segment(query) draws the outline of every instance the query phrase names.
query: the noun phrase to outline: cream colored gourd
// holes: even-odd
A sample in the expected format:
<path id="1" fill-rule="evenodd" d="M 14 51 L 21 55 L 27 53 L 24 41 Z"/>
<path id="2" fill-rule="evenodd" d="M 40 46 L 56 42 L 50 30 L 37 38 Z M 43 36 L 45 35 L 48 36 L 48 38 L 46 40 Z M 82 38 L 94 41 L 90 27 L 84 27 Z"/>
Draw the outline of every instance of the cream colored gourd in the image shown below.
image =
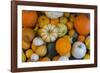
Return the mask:
<path id="1" fill-rule="evenodd" d="M 84 57 L 86 53 L 86 47 L 84 43 L 78 41 L 74 43 L 72 49 L 72 53 L 73 57 L 78 58 L 79 59 Z"/>
<path id="2" fill-rule="evenodd" d="M 49 11 L 45 12 L 46 16 L 52 19 L 56 19 L 62 16 L 63 16 L 64 13 L 62 12 L 54 12 L 56 11 L 48 12 Z"/>
<path id="3" fill-rule="evenodd" d="M 58 35 L 58 29 L 55 25 L 49 24 L 47 25 L 46 25 L 42 28 L 39 30 L 39 34 L 45 42 L 53 42 L 57 39 Z"/>

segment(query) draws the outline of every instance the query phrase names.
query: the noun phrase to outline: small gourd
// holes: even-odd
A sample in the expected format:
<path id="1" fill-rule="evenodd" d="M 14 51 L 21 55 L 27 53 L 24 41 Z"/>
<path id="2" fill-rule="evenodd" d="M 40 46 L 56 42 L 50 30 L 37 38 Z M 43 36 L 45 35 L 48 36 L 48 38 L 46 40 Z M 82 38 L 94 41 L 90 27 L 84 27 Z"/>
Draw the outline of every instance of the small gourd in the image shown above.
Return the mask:
<path id="1" fill-rule="evenodd" d="M 65 56 L 60 56 L 62 57 L 59 57 L 58 61 L 68 61 L 69 59 L 69 58 Z"/>
<path id="2" fill-rule="evenodd" d="M 25 50 L 29 49 L 31 44 L 29 44 L 31 43 L 24 40 L 22 40 L 22 48 Z"/>
<path id="3" fill-rule="evenodd" d="M 41 45 L 43 46 L 39 46 L 35 52 L 37 52 L 35 53 L 42 57 L 43 56 L 45 56 L 47 52 L 47 49 L 45 45 Z"/>
<path id="4" fill-rule="evenodd" d="M 46 25 L 42 28 L 39 30 L 39 34 L 45 42 L 53 42 L 57 39 L 58 35 L 58 29 L 55 25 L 49 24 L 47 25 Z"/>
<path id="5" fill-rule="evenodd" d="M 51 11 L 53 12 L 48 11 L 44 13 L 46 14 L 46 16 L 52 19 L 56 19 L 62 16 L 63 16 L 64 13 L 63 12 L 59 12 Z"/>
<path id="6" fill-rule="evenodd" d="M 47 53 L 48 57 L 52 58 L 57 55 L 57 53 L 55 47 L 55 43 L 53 41 L 51 44 L 50 42 L 47 46 Z"/>
<path id="7" fill-rule="evenodd" d="M 64 36 L 67 32 L 67 28 L 65 24 L 61 24 L 61 23 L 57 25 L 58 29 L 58 36 L 60 37 Z"/>
<path id="8" fill-rule="evenodd" d="M 23 51 L 22 52 L 22 62 L 25 62 L 26 61 L 26 57 Z"/>
<path id="9" fill-rule="evenodd" d="M 90 36 L 88 36 L 85 41 L 86 46 L 89 51 L 90 49 Z"/>
<path id="10" fill-rule="evenodd" d="M 25 51 L 25 54 L 27 58 L 30 58 L 33 53 L 32 49 L 29 49 Z"/>
<path id="11" fill-rule="evenodd" d="M 34 53 L 33 55 L 32 53 L 30 60 L 33 61 L 38 61 L 39 60 L 39 56 L 38 55 Z"/>
<path id="12" fill-rule="evenodd" d="M 72 49 L 72 56 L 78 59 L 80 59 L 84 57 L 86 53 L 87 49 L 86 51 L 86 47 L 84 43 L 78 41 L 74 43 Z"/>
<path id="13" fill-rule="evenodd" d="M 44 44 L 44 42 L 41 37 L 35 37 L 33 40 L 33 44 L 37 46 L 40 46 Z"/>
<path id="14" fill-rule="evenodd" d="M 50 61 L 50 58 L 48 57 L 44 57 L 39 60 L 43 62 L 46 61 Z"/>

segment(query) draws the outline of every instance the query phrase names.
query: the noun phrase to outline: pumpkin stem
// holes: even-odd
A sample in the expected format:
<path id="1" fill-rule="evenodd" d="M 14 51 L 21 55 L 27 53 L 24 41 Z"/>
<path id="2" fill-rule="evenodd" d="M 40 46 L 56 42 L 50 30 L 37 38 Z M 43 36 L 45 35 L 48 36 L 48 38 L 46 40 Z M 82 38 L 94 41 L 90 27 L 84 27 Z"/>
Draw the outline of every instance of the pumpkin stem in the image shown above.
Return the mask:
<path id="1" fill-rule="evenodd" d="M 80 45 L 77 47 L 82 48 L 82 46 Z"/>

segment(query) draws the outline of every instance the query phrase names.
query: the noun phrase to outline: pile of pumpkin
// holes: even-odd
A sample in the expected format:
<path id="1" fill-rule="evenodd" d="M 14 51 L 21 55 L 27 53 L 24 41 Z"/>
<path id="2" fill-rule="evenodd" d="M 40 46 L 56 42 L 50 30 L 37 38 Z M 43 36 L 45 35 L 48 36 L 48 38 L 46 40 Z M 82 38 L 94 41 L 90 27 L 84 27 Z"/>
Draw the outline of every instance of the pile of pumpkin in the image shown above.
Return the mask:
<path id="1" fill-rule="evenodd" d="M 54 12 L 46 11 L 48 12 L 38 11 L 23 11 L 22 14 L 22 62 L 28 62 L 45 61 L 63 61 L 72 60 L 89 59 L 90 57 L 90 22 L 89 15 L 87 14 L 76 13 L 62 12 Z"/>

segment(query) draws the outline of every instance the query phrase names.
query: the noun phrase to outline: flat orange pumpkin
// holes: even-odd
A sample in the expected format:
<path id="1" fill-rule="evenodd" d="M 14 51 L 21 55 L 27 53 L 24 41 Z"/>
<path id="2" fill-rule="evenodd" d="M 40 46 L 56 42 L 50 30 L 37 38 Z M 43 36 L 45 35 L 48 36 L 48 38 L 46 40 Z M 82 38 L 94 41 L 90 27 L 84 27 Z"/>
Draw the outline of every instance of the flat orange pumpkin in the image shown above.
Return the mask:
<path id="1" fill-rule="evenodd" d="M 68 54 L 70 52 L 71 48 L 71 44 L 68 38 L 66 37 L 61 37 L 63 38 L 58 39 L 56 43 L 56 50 L 59 54 L 60 55 L 62 56 Z"/>
<path id="2" fill-rule="evenodd" d="M 84 14 L 79 14 L 74 20 L 74 26 L 77 32 L 81 35 L 86 35 L 90 33 L 90 21 L 88 17 Z"/>
<path id="3" fill-rule="evenodd" d="M 25 27 L 34 27 L 35 23 L 36 24 L 38 16 L 36 11 L 22 11 L 22 26 Z"/>

